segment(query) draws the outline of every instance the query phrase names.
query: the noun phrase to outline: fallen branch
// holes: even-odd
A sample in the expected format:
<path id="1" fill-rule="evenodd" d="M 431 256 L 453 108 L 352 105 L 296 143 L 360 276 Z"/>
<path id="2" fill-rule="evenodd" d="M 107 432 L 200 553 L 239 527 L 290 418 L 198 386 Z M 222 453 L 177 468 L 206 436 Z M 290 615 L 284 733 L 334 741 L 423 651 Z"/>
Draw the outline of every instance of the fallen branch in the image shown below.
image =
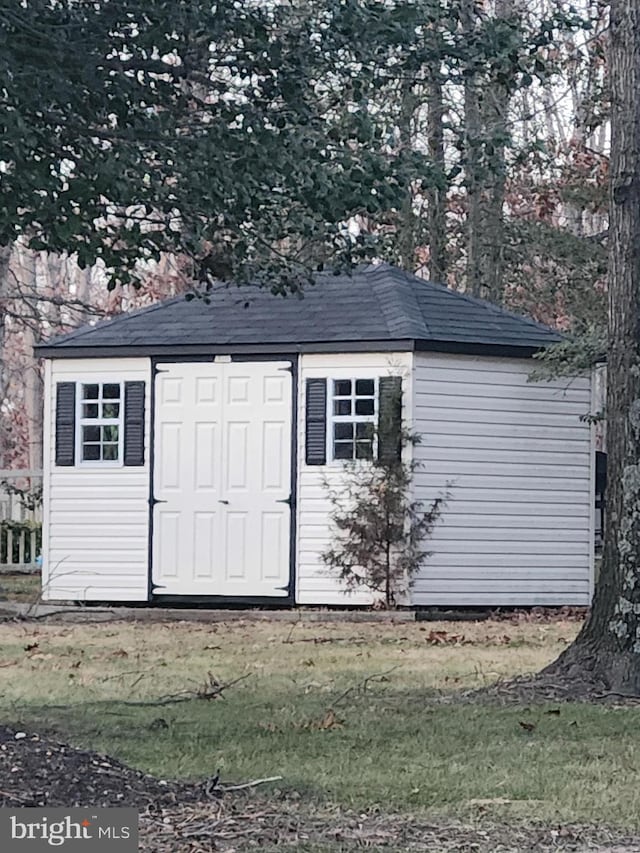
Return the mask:
<path id="1" fill-rule="evenodd" d="M 255 780 L 240 784 L 228 786 L 219 786 L 221 791 L 225 793 L 232 791 L 237 791 L 256 787 L 263 784 L 272 782 L 281 781 L 283 777 L 281 776 L 274 776 Z"/>
<path id="2" fill-rule="evenodd" d="M 351 693 L 356 690 L 361 690 L 366 691 L 368 685 L 372 680 L 381 678 L 398 669 L 401 665 L 395 665 L 389 669 L 382 672 L 369 675 L 360 682 L 350 687 L 331 704 L 336 705 L 344 699 Z"/>
<path id="3" fill-rule="evenodd" d="M 223 692 L 231 687 L 244 680 L 251 677 L 252 673 L 245 674 L 229 682 L 225 683 L 218 682 L 209 672 L 209 679 L 202 688 L 195 690 L 186 690 L 154 700 L 124 701 L 122 704 L 130 707 L 160 707 L 192 700 L 199 699 L 212 700 L 218 698 L 224 698 Z"/>
<path id="4" fill-rule="evenodd" d="M 290 644 L 299 643 L 325 644 L 343 642 L 351 642 L 355 644 L 363 644 L 368 642 L 367 638 L 361 635 L 357 636 L 325 637 L 305 637 L 293 639 L 290 639 L 292 631 L 290 631 L 288 637 L 283 642 Z"/>
<path id="5" fill-rule="evenodd" d="M 5 797 L 14 801 L 24 803 L 22 804 L 29 802 L 28 798 L 23 797 L 9 793 L 10 792 L 0 791 L 0 797 Z"/>

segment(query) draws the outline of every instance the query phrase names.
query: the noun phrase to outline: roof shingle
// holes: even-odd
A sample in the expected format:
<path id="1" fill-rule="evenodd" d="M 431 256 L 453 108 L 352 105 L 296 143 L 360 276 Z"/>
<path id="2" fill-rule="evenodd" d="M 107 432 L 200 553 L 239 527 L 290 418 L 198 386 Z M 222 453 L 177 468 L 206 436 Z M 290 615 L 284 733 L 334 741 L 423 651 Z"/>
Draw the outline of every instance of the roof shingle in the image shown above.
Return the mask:
<path id="1" fill-rule="evenodd" d="M 369 342 L 380 344 L 402 343 L 402 348 L 414 347 L 456 351 L 466 346 L 519 351 L 524 355 L 562 340 L 562 336 L 549 328 L 486 302 L 432 283 L 385 264 L 362 268 L 350 275 L 318 274 L 313 285 L 306 287 L 302 296 L 277 296 L 253 286 L 218 285 L 211 290 L 208 302 L 197 298 L 188 300 L 183 296 L 91 326 L 84 327 L 39 346 L 39 354 L 61 356 L 83 353 L 90 356 L 123 350 L 159 355 L 197 345 L 211 350 L 234 346 L 248 350 L 312 351 L 317 347 L 339 349 L 341 344 L 363 347 Z"/>

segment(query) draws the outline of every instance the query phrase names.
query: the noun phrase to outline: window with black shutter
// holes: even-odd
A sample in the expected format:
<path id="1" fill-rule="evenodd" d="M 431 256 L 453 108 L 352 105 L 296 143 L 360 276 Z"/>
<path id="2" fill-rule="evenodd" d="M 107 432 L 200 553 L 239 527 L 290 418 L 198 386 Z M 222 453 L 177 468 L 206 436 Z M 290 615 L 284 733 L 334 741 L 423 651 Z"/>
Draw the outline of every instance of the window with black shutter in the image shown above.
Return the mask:
<path id="1" fill-rule="evenodd" d="M 145 457 L 144 436 L 145 406 L 145 381 L 118 382 L 82 381 L 56 383 L 56 412 L 55 461 L 58 466 L 91 465 L 107 465 L 143 466 Z"/>

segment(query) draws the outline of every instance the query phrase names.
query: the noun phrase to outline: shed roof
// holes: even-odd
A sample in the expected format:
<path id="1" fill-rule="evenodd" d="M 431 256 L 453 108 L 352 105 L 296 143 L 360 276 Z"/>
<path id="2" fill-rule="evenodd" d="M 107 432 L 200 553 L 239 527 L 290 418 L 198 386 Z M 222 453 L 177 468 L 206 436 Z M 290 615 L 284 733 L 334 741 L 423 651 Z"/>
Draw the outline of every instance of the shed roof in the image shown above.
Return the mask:
<path id="1" fill-rule="evenodd" d="M 563 339 L 558 332 L 492 304 L 446 288 L 385 264 L 364 267 L 351 274 L 320 273 L 301 295 L 280 296 L 255 286 L 219 284 L 210 291 L 208 301 L 182 296 L 90 326 L 86 326 L 37 346 L 39 355 L 57 357 L 120 355 L 174 355 L 194 353 L 274 353 L 416 349 L 526 356 Z"/>

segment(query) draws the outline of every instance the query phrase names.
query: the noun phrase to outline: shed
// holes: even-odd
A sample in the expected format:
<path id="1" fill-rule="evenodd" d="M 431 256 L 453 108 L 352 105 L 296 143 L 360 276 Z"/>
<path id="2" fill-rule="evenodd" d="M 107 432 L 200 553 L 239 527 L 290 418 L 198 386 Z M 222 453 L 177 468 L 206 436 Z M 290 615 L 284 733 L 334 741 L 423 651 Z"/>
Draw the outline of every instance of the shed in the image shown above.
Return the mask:
<path id="1" fill-rule="evenodd" d="M 590 602 L 593 581 L 594 479 L 589 376 L 530 383 L 533 354 L 561 339 L 557 333 L 531 320 L 385 265 L 374 265 L 348 275 L 319 274 L 302 296 L 279 297 L 259 287 L 216 285 L 207 301 L 180 297 L 73 332 L 37 347 L 45 362 L 45 434 L 43 584 L 45 599 L 124 602 L 204 601 L 255 604 L 358 605 L 372 602 L 366 589 L 349 594 L 321 562 L 332 535 L 324 478 L 338 482 L 346 460 L 372 452 L 367 446 L 386 382 L 401 388 L 403 420 L 423 437 L 414 451 L 424 465 L 414 479 L 415 497 L 432 500 L 450 484 L 450 498 L 429 544 L 430 554 L 410 594 L 414 606 L 468 606 L 586 605 Z"/>

